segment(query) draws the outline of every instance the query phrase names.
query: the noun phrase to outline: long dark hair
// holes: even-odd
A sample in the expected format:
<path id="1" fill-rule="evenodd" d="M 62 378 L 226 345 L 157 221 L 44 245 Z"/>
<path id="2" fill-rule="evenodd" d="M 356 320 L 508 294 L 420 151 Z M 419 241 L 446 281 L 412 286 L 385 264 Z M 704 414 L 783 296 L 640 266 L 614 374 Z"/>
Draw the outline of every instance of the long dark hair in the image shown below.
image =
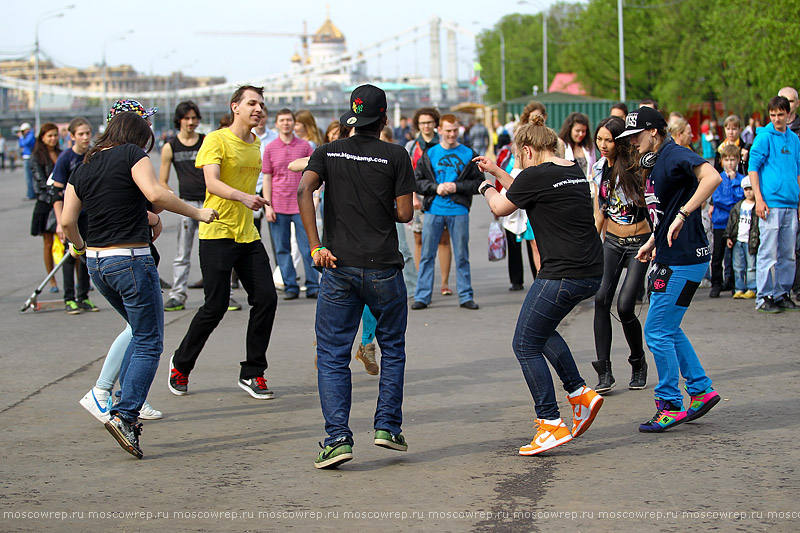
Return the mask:
<path id="1" fill-rule="evenodd" d="M 578 112 L 571 112 L 564 121 L 558 135 L 564 142 L 567 145 L 574 148 L 574 143 L 571 136 L 572 127 L 577 123 L 586 126 L 586 135 L 580 145 L 584 149 L 588 151 L 594 150 L 595 146 L 594 139 L 590 138 L 589 132 L 590 128 L 589 118 L 586 114 Z"/>
<path id="2" fill-rule="evenodd" d="M 40 129 L 34 147 L 32 151 L 32 155 L 41 165 L 45 166 L 52 162 L 49 155 L 48 147 L 44 144 L 43 139 L 46 133 L 53 130 L 58 131 L 58 127 L 56 124 L 47 122 L 43 124 Z M 54 149 L 56 154 L 60 154 L 61 150 L 59 144 L 57 143 Z"/>
<path id="3" fill-rule="evenodd" d="M 598 125 L 595 131 L 595 139 L 601 127 L 607 129 L 614 139 L 615 147 L 615 161 L 608 177 L 609 189 L 614 191 L 618 182 L 627 200 L 638 206 L 645 206 L 644 197 L 644 183 L 642 178 L 635 173 L 637 166 L 633 147 L 630 143 L 629 137 L 617 138 L 625 129 L 625 123 L 620 117 L 612 116 L 602 120 Z"/>
<path id="4" fill-rule="evenodd" d="M 106 130 L 97 140 L 95 146 L 88 151 L 84 158 L 84 164 L 88 164 L 96 153 L 104 149 L 127 144 L 135 144 L 149 153 L 153 148 L 155 141 L 153 132 L 145 119 L 135 111 L 127 111 L 114 116 L 108 124 Z"/>

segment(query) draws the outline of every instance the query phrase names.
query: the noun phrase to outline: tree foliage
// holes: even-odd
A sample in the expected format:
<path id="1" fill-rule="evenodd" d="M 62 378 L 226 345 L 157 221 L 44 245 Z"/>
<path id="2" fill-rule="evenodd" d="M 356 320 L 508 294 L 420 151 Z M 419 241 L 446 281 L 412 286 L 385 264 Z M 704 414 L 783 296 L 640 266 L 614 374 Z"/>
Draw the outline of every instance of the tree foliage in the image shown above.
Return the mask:
<path id="1" fill-rule="evenodd" d="M 763 109 L 767 101 L 783 86 L 798 86 L 798 68 L 794 61 L 800 54 L 800 3 L 796 0 L 753 1 L 709 0 L 628 0 L 623 7 L 626 83 L 627 99 L 656 98 L 665 108 L 684 111 L 693 105 L 715 100 L 722 101 L 727 109 L 742 113 Z M 619 99 L 619 64 L 617 0 L 591 0 L 586 4 L 558 4 L 549 11 L 549 80 L 558 72 L 574 72 L 588 93 L 597 97 Z M 492 30 L 485 31 L 478 37 L 478 53 L 484 69 L 490 100 L 499 102 L 499 29 L 506 34 L 507 99 L 529 93 L 532 84 L 541 84 L 541 15 L 514 15 L 504 16 Z"/>

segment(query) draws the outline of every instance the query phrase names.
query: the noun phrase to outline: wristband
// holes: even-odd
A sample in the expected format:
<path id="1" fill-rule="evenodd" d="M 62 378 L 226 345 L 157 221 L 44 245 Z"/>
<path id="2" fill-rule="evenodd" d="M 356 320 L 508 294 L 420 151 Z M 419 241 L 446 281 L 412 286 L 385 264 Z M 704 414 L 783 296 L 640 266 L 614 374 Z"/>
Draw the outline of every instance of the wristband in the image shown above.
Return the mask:
<path id="1" fill-rule="evenodd" d="M 312 259 L 315 257 L 316 253 L 318 253 L 320 250 L 327 249 L 325 246 L 319 245 L 318 245 L 311 251 L 311 255 Z"/>
<path id="2" fill-rule="evenodd" d="M 679 219 L 684 222 L 686 221 L 686 216 L 680 211 L 676 214 L 675 218 L 678 219 Z"/>
<path id="3" fill-rule="evenodd" d="M 485 183 L 479 190 L 478 192 L 483 196 L 485 196 L 487 189 L 494 188 L 494 186 L 493 185 L 489 183 Z"/>
<path id="4" fill-rule="evenodd" d="M 84 255 L 86 251 L 86 244 L 84 241 L 84 245 L 83 247 L 79 249 L 72 242 L 72 248 L 76 255 Z"/>
<path id="5" fill-rule="evenodd" d="M 161 221 L 160 217 L 157 213 L 157 222 L 155 224 L 151 225 L 150 226 L 150 227 L 154 227 L 158 225 Z"/>
<path id="6" fill-rule="evenodd" d="M 680 212 L 683 216 L 688 218 L 690 214 L 684 205 L 679 210 L 679 214 Z"/>

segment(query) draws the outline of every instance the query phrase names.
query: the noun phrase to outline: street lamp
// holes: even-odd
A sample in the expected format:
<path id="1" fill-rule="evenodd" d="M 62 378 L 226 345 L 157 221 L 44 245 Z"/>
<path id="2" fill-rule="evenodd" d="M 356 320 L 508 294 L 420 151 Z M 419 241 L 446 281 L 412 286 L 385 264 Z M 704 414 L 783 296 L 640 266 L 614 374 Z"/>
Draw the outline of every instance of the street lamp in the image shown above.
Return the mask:
<path id="1" fill-rule="evenodd" d="M 622 0 L 617 0 L 618 14 L 618 25 L 619 47 L 620 80 L 620 101 L 625 103 L 626 99 L 625 61 L 624 58 L 624 36 L 623 13 L 623 7 Z"/>
<path id="2" fill-rule="evenodd" d="M 542 20 L 543 42 L 542 46 L 543 54 L 543 83 L 542 87 L 543 93 L 547 93 L 549 84 L 548 83 L 548 39 L 547 35 L 548 31 L 547 18 L 547 9 L 543 9 L 542 14 Z M 532 3 L 525 0 L 518 0 L 517 4 L 524 5 L 532 5 Z"/>
<path id="3" fill-rule="evenodd" d="M 63 11 L 74 8 L 74 4 L 46 12 L 38 18 L 35 28 L 34 71 L 35 69 L 35 92 L 34 96 L 35 118 L 35 132 L 38 132 L 40 125 L 40 76 L 39 55 L 40 51 L 39 40 L 39 28 L 42 22 L 49 19 L 63 17 Z"/>
<path id="4" fill-rule="evenodd" d="M 505 45 L 504 34 L 501 28 L 500 31 L 500 42 L 501 64 L 501 102 L 505 103 L 506 99 L 506 86 L 505 63 Z"/>
<path id="5" fill-rule="evenodd" d="M 103 108 L 102 113 L 107 113 L 109 108 L 107 94 L 107 73 L 106 50 L 109 43 L 114 40 L 123 40 L 128 35 L 133 34 L 133 29 L 116 34 L 106 39 L 103 45 L 102 66 L 103 97 Z"/>

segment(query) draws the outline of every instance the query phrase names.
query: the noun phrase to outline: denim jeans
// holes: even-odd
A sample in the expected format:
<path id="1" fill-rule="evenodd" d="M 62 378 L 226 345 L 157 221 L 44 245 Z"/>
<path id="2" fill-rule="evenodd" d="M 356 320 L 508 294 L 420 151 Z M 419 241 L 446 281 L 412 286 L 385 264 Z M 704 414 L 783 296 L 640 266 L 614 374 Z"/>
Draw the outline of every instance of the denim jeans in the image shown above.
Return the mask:
<path id="1" fill-rule="evenodd" d="M 315 269 L 310 253 L 309 243 L 299 214 L 276 214 L 276 221 L 269 224 L 271 236 L 275 245 L 276 261 L 280 269 L 284 284 L 286 293 L 299 294 L 299 287 L 296 280 L 297 274 L 291 257 L 291 226 L 294 222 L 297 243 L 304 265 L 306 284 L 308 294 L 317 294 L 319 289 L 318 273 Z"/>
<path id="2" fill-rule="evenodd" d="M 451 238 L 456 268 L 459 303 L 464 303 L 473 299 L 469 258 L 469 214 L 448 216 L 436 215 L 426 212 L 423 221 L 421 257 L 419 267 L 417 285 L 414 297 L 415 301 L 430 304 L 432 295 L 435 263 L 439 243 L 444 227 L 448 228 Z"/>
<path id="3" fill-rule="evenodd" d="M 125 328 L 117 337 L 109 349 L 99 376 L 96 383 L 96 387 L 107 390 L 111 390 L 119 377 L 121 370 L 126 359 L 129 361 L 134 347 L 132 341 L 132 331 L 130 325 L 127 323 Z"/>
<path id="4" fill-rule="evenodd" d="M 664 268 L 672 271 L 666 281 L 654 288 L 653 279 L 664 279 L 651 277 L 651 289 L 649 309 L 645 326 L 645 340 L 654 357 L 659 377 L 659 381 L 655 388 L 655 397 L 682 405 L 683 396 L 679 387 L 679 372 L 684 377 L 689 395 L 700 394 L 711 386 L 711 380 L 707 377 L 698 357 L 680 325 L 695 292 L 707 268 L 707 262 L 693 265 L 674 266 L 654 265 L 654 275 Z"/>
<path id="5" fill-rule="evenodd" d="M 748 242 L 735 241 L 732 249 L 733 261 L 733 269 L 735 281 L 735 290 L 738 291 L 756 290 L 756 256 L 749 253 Z"/>
<path id="6" fill-rule="evenodd" d="M 36 196 L 33 185 L 33 174 L 31 166 L 31 161 L 30 156 L 23 159 L 23 164 L 25 172 L 26 184 L 26 197 L 30 200 L 36 199 Z"/>
<path id="7" fill-rule="evenodd" d="M 600 286 L 602 278 L 568 279 L 545 279 L 538 277 L 534 281 L 524 301 L 517 323 L 513 340 L 513 348 L 532 396 L 537 417 L 548 420 L 556 419 L 560 417 L 550 370 L 547 361 L 552 365 L 562 382 L 565 389 L 569 394 L 586 384 L 578 370 L 571 352 L 565 341 L 556 330 L 559 324 L 578 303 L 594 295 Z"/>
<path id="8" fill-rule="evenodd" d="M 765 219 L 758 218 L 760 237 L 760 244 L 758 249 L 756 266 L 757 272 L 757 292 L 756 307 L 761 306 L 765 297 L 771 297 L 776 300 L 789 293 L 793 284 L 795 275 L 795 259 L 796 235 L 798 222 L 797 209 L 789 208 L 771 208 Z"/>
<path id="9" fill-rule="evenodd" d="M 131 422 L 137 422 L 139 411 L 147 397 L 148 392 L 156 373 L 163 348 L 164 316 L 158 272 L 152 256 L 133 256 L 91 257 L 91 250 L 87 255 L 88 269 L 97 289 L 131 327 L 133 348 L 122 389 L 120 401 L 111 409 L 112 415 L 117 414 Z"/>
<path id="10" fill-rule="evenodd" d="M 225 315 L 229 302 L 231 271 L 235 270 L 248 297 L 248 303 L 251 307 L 246 336 L 246 360 L 241 362 L 240 379 L 248 379 L 263 376 L 267 366 L 266 353 L 271 335 L 277 306 L 277 296 L 266 251 L 260 240 L 247 243 L 237 243 L 232 239 L 199 239 L 200 264 L 204 282 L 204 302 L 193 318 L 188 330 L 173 357 L 173 364 L 181 373 L 188 374 L 192 371 L 201 352 L 210 335 Z"/>
<path id="11" fill-rule="evenodd" d="M 401 270 L 397 268 L 371 269 L 341 266 L 335 269 L 325 269 L 322 276 L 316 314 L 318 385 L 327 436 L 325 446 L 341 437 L 352 437 L 353 433 L 348 426 L 352 391 L 350 365 L 353 342 L 358 331 L 363 308 L 367 305 L 377 320 L 376 337 L 381 353 L 379 392 L 373 428 L 387 430 L 394 434 L 401 433 L 405 359 L 405 334 L 407 322 L 407 295 Z"/>

